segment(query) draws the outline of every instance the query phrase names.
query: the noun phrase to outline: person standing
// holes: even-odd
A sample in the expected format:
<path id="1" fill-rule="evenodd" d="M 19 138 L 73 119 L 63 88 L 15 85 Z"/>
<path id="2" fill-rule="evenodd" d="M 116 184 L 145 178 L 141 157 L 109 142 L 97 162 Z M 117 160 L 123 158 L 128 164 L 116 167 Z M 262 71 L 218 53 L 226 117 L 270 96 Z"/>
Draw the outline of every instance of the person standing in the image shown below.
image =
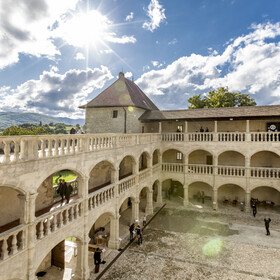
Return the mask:
<path id="1" fill-rule="evenodd" d="M 66 186 L 65 181 L 64 179 L 60 179 L 59 181 L 59 185 L 57 191 L 60 195 L 61 197 L 61 204 L 62 204 L 64 200 L 65 190 Z"/>
<path id="2" fill-rule="evenodd" d="M 143 227 L 145 227 L 146 223 L 146 215 L 144 215 L 143 220 Z"/>
<path id="3" fill-rule="evenodd" d="M 253 216 L 255 217 L 257 213 L 256 202 L 254 201 L 252 202 Z"/>
<path id="4" fill-rule="evenodd" d="M 133 234 L 135 226 L 134 222 L 130 227 L 129 229 L 130 233 L 130 241 L 134 240 L 133 239 Z"/>
<path id="5" fill-rule="evenodd" d="M 136 228 L 136 235 L 138 243 L 138 245 L 142 244 L 142 234 L 141 229 L 139 224 Z"/>
<path id="6" fill-rule="evenodd" d="M 67 201 L 68 204 L 70 199 L 70 198 L 72 191 L 73 193 L 73 188 L 71 184 L 69 183 L 66 184 L 65 193 L 65 197 Z"/>
<path id="7" fill-rule="evenodd" d="M 268 219 L 264 219 L 266 231 L 266 235 L 270 235 L 269 226 L 269 225 L 271 221 L 271 220 L 269 217 Z"/>
<path id="8" fill-rule="evenodd" d="M 97 248 L 94 254 L 94 259 L 95 269 L 95 273 L 98 273 L 99 271 L 99 269 L 101 261 L 101 253 L 99 249 L 100 248 Z"/>

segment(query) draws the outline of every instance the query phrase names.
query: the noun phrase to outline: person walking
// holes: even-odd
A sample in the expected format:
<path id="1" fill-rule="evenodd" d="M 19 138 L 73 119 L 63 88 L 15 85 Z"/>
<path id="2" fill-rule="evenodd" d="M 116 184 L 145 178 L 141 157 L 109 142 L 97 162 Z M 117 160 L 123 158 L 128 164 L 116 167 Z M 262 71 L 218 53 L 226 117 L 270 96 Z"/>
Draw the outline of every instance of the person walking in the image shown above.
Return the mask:
<path id="1" fill-rule="evenodd" d="M 70 198 L 72 191 L 73 193 L 73 188 L 71 184 L 69 183 L 66 184 L 65 192 L 64 194 L 67 201 L 68 204 L 70 199 Z"/>
<path id="2" fill-rule="evenodd" d="M 268 219 L 264 219 L 266 231 L 266 235 L 270 235 L 269 226 L 269 225 L 271 221 L 271 220 L 269 217 Z"/>
<path id="3" fill-rule="evenodd" d="M 134 222 L 129 228 L 130 234 L 130 241 L 134 240 L 133 239 L 133 234 L 135 226 Z"/>
<path id="4" fill-rule="evenodd" d="M 101 253 L 99 249 L 100 248 L 97 248 L 94 254 L 94 259 L 95 269 L 95 273 L 98 273 L 99 271 L 99 269 L 101 261 Z"/>
<path id="5" fill-rule="evenodd" d="M 136 228 L 136 238 L 138 242 L 138 245 L 142 244 L 142 232 L 139 224 Z"/>
<path id="6" fill-rule="evenodd" d="M 65 181 L 64 179 L 59 179 L 59 185 L 57 191 L 57 193 L 59 193 L 61 197 L 61 203 L 62 205 L 64 200 L 65 190 L 66 186 Z"/>

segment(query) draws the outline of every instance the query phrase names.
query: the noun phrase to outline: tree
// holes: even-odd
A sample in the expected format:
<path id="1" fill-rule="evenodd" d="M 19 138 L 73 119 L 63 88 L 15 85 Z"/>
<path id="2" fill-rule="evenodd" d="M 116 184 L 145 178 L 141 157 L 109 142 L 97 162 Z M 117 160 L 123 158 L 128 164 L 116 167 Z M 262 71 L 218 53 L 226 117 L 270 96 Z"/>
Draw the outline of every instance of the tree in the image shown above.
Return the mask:
<path id="1" fill-rule="evenodd" d="M 210 91 L 207 95 L 202 98 L 200 94 L 189 98 L 188 101 L 190 104 L 189 108 L 191 109 L 202 108 L 208 108 L 229 107 L 252 106 L 256 105 L 255 99 L 251 98 L 249 94 L 242 94 L 239 92 L 229 92 L 227 87 L 221 87 L 216 90 Z"/>
<path id="2" fill-rule="evenodd" d="M 45 129 L 45 127 L 40 127 L 24 128 L 20 126 L 12 126 L 4 130 L 1 134 L 3 136 L 21 135 L 39 135 L 50 134 Z"/>

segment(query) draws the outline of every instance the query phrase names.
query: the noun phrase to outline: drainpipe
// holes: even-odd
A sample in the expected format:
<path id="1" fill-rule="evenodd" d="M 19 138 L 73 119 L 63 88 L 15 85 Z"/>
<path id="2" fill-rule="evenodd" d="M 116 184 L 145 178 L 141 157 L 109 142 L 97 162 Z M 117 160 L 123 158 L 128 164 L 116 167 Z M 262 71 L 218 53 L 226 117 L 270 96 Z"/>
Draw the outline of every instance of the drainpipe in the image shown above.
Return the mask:
<path id="1" fill-rule="evenodd" d="M 126 112 L 125 107 L 123 107 L 124 113 L 124 132 L 126 135 L 127 131 L 127 127 L 126 129 L 127 123 L 126 125 L 127 119 L 127 110 Z"/>

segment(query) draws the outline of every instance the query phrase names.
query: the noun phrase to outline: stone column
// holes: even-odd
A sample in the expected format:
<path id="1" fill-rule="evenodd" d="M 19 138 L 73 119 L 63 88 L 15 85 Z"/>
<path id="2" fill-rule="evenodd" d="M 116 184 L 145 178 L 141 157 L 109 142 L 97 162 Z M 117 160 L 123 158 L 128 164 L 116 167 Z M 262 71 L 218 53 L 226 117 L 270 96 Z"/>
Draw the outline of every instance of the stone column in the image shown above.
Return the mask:
<path id="1" fill-rule="evenodd" d="M 250 141 L 251 140 L 250 135 L 250 120 L 246 120 L 246 141 Z"/>
<path id="2" fill-rule="evenodd" d="M 245 211 L 246 213 L 250 212 L 251 204 L 251 193 L 250 191 L 246 191 L 245 198 Z"/>
<path id="3" fill-rule="evenodd" d="M 89 177 L 87 176 L 82 176 L 84 177 L 78 176 L 77 180 L 78 186 L 78 197 L 81 198 L 86 198 L 88 195 L 89 181 Z"/>
<path id="4" fill-rule="evenodd" d="M 26 195 L 20 194 L 17 195 L 20 201 L 20 224 L 27 224 L 29 219 L 29 199 Z"/>
<path id="5" fill-rule="evenodd" d="M 108 247 L 114 249 L 118 249 L 120 247 L 119 234 L 119 221 L 120 215 L 119 215 L 115 218 L 111 218 L 110 225 L 110 238 L 108 243 Z"/>
<path id="6" fill-rule="evenodd" d="M 77 246 L 77 260 L 76 271 L 75 276 L 79 279 L 88 279 L 90 274 L 90 272 L 88 264 L 88 250 L 89 238 L 85 238 L 85 240 L 76 240 Z"/>
<path id="7" fill-rule="evenodd" d="M 131 225 L 133 222 L 134 224 L 137 219 L 139 222 L 139 205 L 140 201 L 139 198 L 136 198 L 136 199 L 132 201 L 132 210 Z"/>
<path id="8" fill-rule="evenodd" d="M 218 130 L 217 121 L 214 121 L 214 134 L 213 139 L 214 141 L 218 141 L 218 133 L 217 135 Z"/>
<path id="9" fill-rule="evenodd" d="M 159 124 L 159 128 L 157 129 L 159 129 L 159 133 L 162 133 L 162 122 L 157 123 Z"/>
<path id="10" fill-rule="evenodd" d="M 147 192 L 146 203 L 145 213 L 146 215 L 150 215 L 153 214 L 153 192 L 152 190 L 148 190 Z"/>
<path id="11" fill-rule="evenodd" d="M 189 122 L 185 121 L 184 126 L 184 133 L 188 133 L 188 123 Z"/>
<path id="12" fill-rule="evenodd" d="M 186 206 L 189 204 L 188 190 L 188 186 L 189 187 L 187 183 L 185 183 L 183 189 L 184 187 L 184 196 L 183 205 Z"/>
<path id="13" fill-rule="evenodd" d="M 32 222 L 34 222 L 36 218 L 35 215 L 35 203 L 38 193 L 31 193 L 33 194 L 29 194 L 28 199 L 28 223 L 32 224 L 28 227 L 27 236 L 27 240 L 28 260 L 28 264 L 27 279 L 29 280 L 33 280 L 37 279 L 36 275 L 35 274 L 37 268 L 35 267 L 34 267 L 35 251 L 35 246 L 37 237 L 36 236 L 36 224 Z"/>
<path id="14" fill-rule="evenodd" d="M 213 191 L 213 210 L 217 210 L 218 208 L 218 192 L 217 188 L 214 188 Z"/>
<path id="15" fill-rule="evenodd" d="M 157 184 L 157 203 L 162 204 L 162 184 L 163 183 L 159 182 Z"/>

